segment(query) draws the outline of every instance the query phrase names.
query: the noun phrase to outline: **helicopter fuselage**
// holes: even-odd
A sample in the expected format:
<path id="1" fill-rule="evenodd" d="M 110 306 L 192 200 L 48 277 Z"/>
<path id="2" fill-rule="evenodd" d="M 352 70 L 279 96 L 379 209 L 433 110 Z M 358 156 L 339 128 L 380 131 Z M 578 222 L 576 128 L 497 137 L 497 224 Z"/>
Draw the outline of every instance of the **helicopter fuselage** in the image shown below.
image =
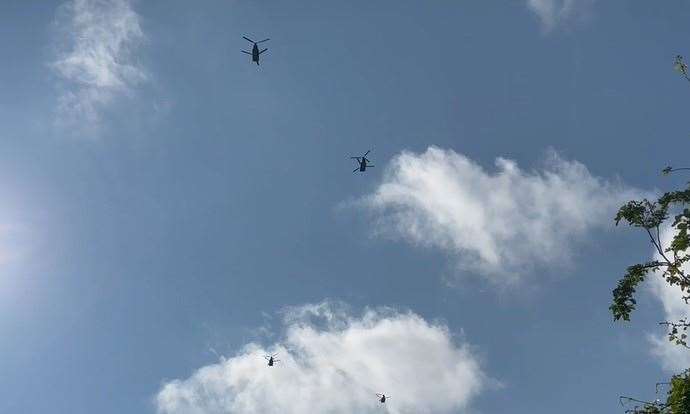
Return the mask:
<path id="1" fill-rule="evenodd" d="M 259 58 L 260 52 L 257 44 L 255 42 L 252 49 L 252 61 L 257 63 L 258 65 L 259 61 Z"/>

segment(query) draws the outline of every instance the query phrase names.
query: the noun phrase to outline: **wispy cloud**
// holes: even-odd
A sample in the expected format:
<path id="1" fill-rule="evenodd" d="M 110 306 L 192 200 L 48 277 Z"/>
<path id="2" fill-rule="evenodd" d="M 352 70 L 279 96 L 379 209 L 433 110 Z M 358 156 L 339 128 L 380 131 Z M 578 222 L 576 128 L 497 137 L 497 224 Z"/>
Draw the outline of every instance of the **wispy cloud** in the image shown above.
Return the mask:
<path id="1" fill-rule="evenodd" d="M 414 244 L 441 249 L 455 257 L 461 268 L 468 268 L 486 276 L 494 282 L 516 281 L 522 273 L 542 265 L 557 265 L 568 261 L 578 241 L 595 229 L 611 226 L 611 220 L 619 204 L 637 196 L 637 192 L 618 183 L 593 176 L 582 163 L 562 159 L 554 151 L 549 154 L 540 171 L 524 171 L 513 161 L 503 158 L 496 159 L 496 172 L 487 171 L 470 159 L 453 151 L 430 147 L 422 154 L 403 152 L 395 157 L 386 168 L 383 181 L 372 194 L 360 200 L 360 204 L 374 213 L 376 230 L 379 235 L 406 240 Z"/>
<path id="2" fill-rule="evenodd" d="M 129 0 L 72 0 L 59 7 L 56 20 L 59 36 L 57 55 L 51 66 L 62 80 L 58 111 L 58 123 L 67 126 L 77 126 L 87 129 L 97 129 L 101 120 L 102 112 L 119 96 L 130 94 L 134 87 L 147 79 L 145 71 L 136 60 L 136 54 L 144 39 L 144 34 L 141 28 L 139 16 L 132 8 Z"/>
<path id="3" fill-rule="evenodd" d="M 570 21 L 581 16 L 587 12 L 595 0 L 527 0 L 527 7 L 537 15 L 541 22 L 543 29 L 547 32 L 552 30 L 559 25 Z"/>
<path id="4" fill-rule="evenodd" d="M 341 307 L 323 303 L 292 309 L 285 316 L 286 333 L 283 340 L 266 348 L 254 343 L 248 345 L 237 355 L 200 369 L 187 379 L 170 381 L 163 386 L 156 398 L 158 412 L 168 414 L 209 414 L 232 413 L 254 414 L 361 413 L 419 413 L 423 412 L 448 413 L 464 408 L 488 383 L 476 357 L 467 345 L 455 343 L 447 327 L 430 323 L 413 313 L 401 313 L 388 309 L 369 310 L 359 317 L 353 316 Z M 262 356 L 270 352 L 278 354 L 281 361 L 275 367 L 268 368 Z M 377 392 L 391 395 L 391 399 L 382 407 L 375 396 Z"/>

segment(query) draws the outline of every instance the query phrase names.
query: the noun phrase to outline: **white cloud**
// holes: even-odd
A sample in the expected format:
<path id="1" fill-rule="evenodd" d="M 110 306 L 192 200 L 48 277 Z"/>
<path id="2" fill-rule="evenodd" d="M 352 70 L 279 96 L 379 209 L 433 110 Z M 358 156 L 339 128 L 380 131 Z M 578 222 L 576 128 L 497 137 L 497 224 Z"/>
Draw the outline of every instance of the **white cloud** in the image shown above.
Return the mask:
<path id="1" fill-rule="evenodd" d="M 539 18 L 545 31 L 551 31 L 558 25 L 576 18 L 586 12 L 591 5 L 596 0 L 527 0 L 527 7 L 534 12 Z"/>
<path id="2" fill-rule="evenodd" d="M 516 281 L 522 273 L 537 266 L 560 264 L 569 260 L 578 241 L 594 229 L 610 227 L 616 210 L 622 203 L 637 196 L 636 192 L 616 183 L 593 176 L 582 163 L 564 160 L 552 151 L 540 171 L 524 171 L 513 161 L 502 158 L 496 159 L 497 172 L 489 172 L 470 159 L 453 151 L 431 147 L 421 154 L 403 152 L 395 157 L 386 168 L 383 181 L 372 194 L 362 199 L 360 204 L 374 212 L 377 234 L 406 240 L 415 244 L 442 249 L 456 258 L 460 267 L 476 271 L 496 282 Z"/>
<path id="3" fill-rule="evenodd" d="M 686 304 L 682 299 L 683 293 L 677 286 L 671 286 L 662 278 L 660 274 L 650 276 L 651 289 L 653 293 L 661 302 L 663 306 L 666 321 L 677 321 L 682 318 L 688 318 L 690 321 L 690 305 Z M 653 346 L 652 351 L 660 360 L 664 369 L 673 372 L 678 372 L 690 367 L 690 350 L 670 342 L 665 334 L 655 334 L 648 336 Z M 663 245 L 667 247 L 670 243 L 674 234 L 672 228 L 667 228 L 663 230 L 661 237 Z M 687 263 L 682 267 L 686 273 L 690 271 L 690 267 Z M 661 260 L 660 256 L 656 253 L 654 259 Z"/>
<path id="4" fill-rule="evenodd" d="M 388 309 L 367 310 L 361 317 L 353 317 L 347 311 L 327 303 L 292 309 L 285 317 L 286 332 L 284 339 L 266 349 L 252 342 L 235 356 L 201 368 L 189 378 L 165 383 L 156 398 L 158 412 L 168 414 L 209 414 L 232 413 L 252 414 L 371 413 L 446 413 L 464 409 L 485 386 L 487 381 L 475 356 L 466 344 L 456 344 L 446 326 L 429 323 L 414 313 L 401 313 Z M 281 362 L 276 366 L 267 368 L 263 355 L 278 352 Z M 383 406 L 377 401 L 376 392 L 389 394 L 392 398 Z"/>
<path id="5" fill-rule="evenodd" d="M 143 69 L 135 60 L 135 54 L 145 38 L 139 22 L 139 16 L 132 8 L 129 0 L 72 0 L 60 7 L 56 21 L 60 36 L 56 60 L 52 62 L 51 66 L 64 82 L 58 109 L 58 124 L 72 126 L 76 125 L 89 129 L 97 129 L 103 111 L 116 97 L 129 94 L 133 87 L 146 79 L 146 75 Z"/>

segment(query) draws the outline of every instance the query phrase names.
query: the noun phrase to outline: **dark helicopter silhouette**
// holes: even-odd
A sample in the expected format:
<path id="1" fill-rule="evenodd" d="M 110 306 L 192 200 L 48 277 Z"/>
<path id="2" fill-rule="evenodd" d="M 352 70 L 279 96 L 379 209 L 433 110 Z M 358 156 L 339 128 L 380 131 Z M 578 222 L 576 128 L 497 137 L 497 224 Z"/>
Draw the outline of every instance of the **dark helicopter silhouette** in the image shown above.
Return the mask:
<path id="1" fill-rule="evenodd" d="M 275 359 L 275 358 L 277 355 L 278 354 L 274 354 L 270 355 L 267 355 L 263 357 L 268 361 L 268 366 L 270 367 L 274 365 L 275 363 L 280 361 L 279 359 Z"/>
<path id="2" fill-rule="evenodd" d="M 391 398 L 385 395 L 386 394 L 382 394 L 376 393 L 377 397 L 379 397 L 379 402 L 381 403 L 385 403 L 387 399 L 389 399 Z"/>
<path id="3" fill-rule="evenodd" d="M 252 56 L 252 61 L 259 65 L 260 55 L 268 50 L 267 48 L 263 49 L 264 50 L 259 50 L 258 44 L 269 40 L 268 38 L 257 42 L 254 41 L 245 36 L 243 36 L 244 39 L 254 44 L 251 53 L 247 51 L 243 50 L 241 51 L 244 53 L 248 54 Z"/>
<path id="4" fill-rule="evenodd" d="M 351 159 L 356 159 L 359 165 L 356 169 L 353 170 L 353 174 L 354 173 L 358 171 L 363 172 L 367 169 L 365 168 L 373 167 L 375 166 L 368 163 L 372 162 L 365 157 L 369 154 L 369 152 L 372 150 L 368 150 L 362 157 L 351 157 Z"/>
<path id="5" fill-rule="evenodd" d="M 690 81 L 690 77 L 688 74 L 688 65 L 684 63 L 683 58 L 683 56 L 679 55 L 677 55 L 675 59 L 674 68 L 682 74 L 686 79 L 686 80 Z"/>

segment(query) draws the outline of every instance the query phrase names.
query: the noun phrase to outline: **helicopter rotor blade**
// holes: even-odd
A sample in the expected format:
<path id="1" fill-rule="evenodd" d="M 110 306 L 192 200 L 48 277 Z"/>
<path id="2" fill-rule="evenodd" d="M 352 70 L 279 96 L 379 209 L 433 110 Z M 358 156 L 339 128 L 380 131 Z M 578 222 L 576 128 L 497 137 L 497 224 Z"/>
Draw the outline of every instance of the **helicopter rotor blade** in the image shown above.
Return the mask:
<path id="1" fill-rule="evenodd" d="M 268 38 L 257 42 L 254 43 L 258 43 L 256 44 L 260 43 L 271 40 Z"/>
<path id="2" fill-rule="evenodd" d="M 267 48 L 266 48 L 262 50 L 258 53 L 261 54 L 267 51 L 269 49 Z"/>
<path id="3" fill-rule="evenodd" d="M 363 156 L 363 158 L 367 156 L 371 151 L 372 150 L 368 150 Z"/>
<path id="4" fill-rule="evenodd" d="M 354 173 L 358 171 L 359 171 L 360 168 L 359 167 L 355 169 L 352 171 Z"/>
<path id="5" fill-rule="evenodd" d="M 351 159 L 355 159 L 359 161 L 361 158 L 362 157 L 350 157 Z"/>
<path id="6" fill-rule="evenodd" d="M 252 53 L 249 52 L 244 50 L 241 50 L 241 52 L 251 55 Z"/>
<path id="7" fill-rule="evenodd" d="M 245 36 L 241 36 L 246 40 L 250 42 L 255 43 L 257 42 L 255 42 L 249 38 Z"/>

